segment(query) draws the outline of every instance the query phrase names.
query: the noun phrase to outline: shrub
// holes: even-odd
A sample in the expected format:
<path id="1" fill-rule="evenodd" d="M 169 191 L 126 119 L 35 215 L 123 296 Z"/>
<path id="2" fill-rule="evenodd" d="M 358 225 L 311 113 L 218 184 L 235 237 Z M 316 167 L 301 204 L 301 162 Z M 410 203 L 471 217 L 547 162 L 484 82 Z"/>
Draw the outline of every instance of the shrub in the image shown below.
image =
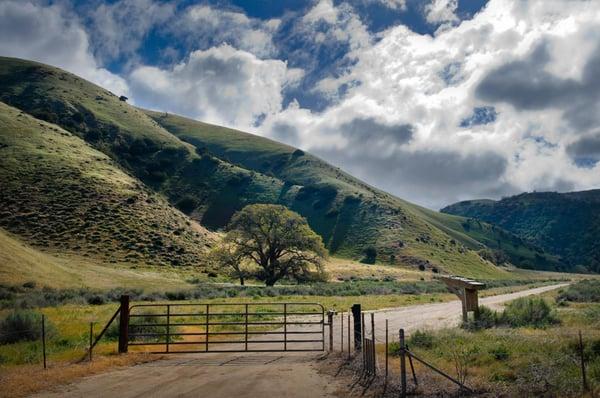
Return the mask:
<path id="1" fill-rule="evenodd" d="M 510 353 L 508 349 L 505 345 L 501 344 L 497 346 L 490 349 L 489 352 L 496 360 L 502 361 L 506 360 L 510 357 Z"/>
<path id="2" fill-rule="evenodd" d="M 600 302 L 600 280 L 584 280 L 569 286 L 565 289 L 561 291 L 557 297 L 557 302 L 563 301 L 580 302 Z"/>
<path id="3" fill-rule="evenodd" d="M 364 252 L 365 256 L 361 261 L 361 263 L 368 264 L 375 264 L 377 256 L 377 251 L 375 247 L 371 246 L 370 246 L 366 248 Z"/>
<path id="4" fill-rule="evenodd" d="M 469 330 L 475 330 L 486 329 L 494 327 L 498 324 L 498 316 L 497 312 L 492 310 L 487 307 L 483 306 L 479 306 L 479 316 L 477 320 L 470 320 L 462 323 L 462 327 Z"/>
<path id="5" fill-rule="evenodd" d="M 423 348 L 429 348 L 433 347 L 434 341 L 434 335 L 427 331 L 416 330 L 409 338 L 409 345 L 411 346 Z"/>
<path id="6" fill-rule="evenodd" d="M 0 322 L 0 344 L 10 344 L 22 341 L 31 341 L 40 339 L 42 334 L 41 315 L 30 311 L 15 311 L 8 314 L 6 318 Z M 46 333 L 48 337 L 54 334 L 54 328 L 50 322 L 46 321 Z"/>
<path id="7" fill-rule="evenodd" d="M 555 313 L 547 302 L 543 298 L 530 297 L 525 298 L 520 298 L 513 301 L 507 306 L 500 319 L 500 323 L 508 325 L 512 327 L 519 327 L 530 326 L 538 328 L 542 328 L 559 322 Z"/>

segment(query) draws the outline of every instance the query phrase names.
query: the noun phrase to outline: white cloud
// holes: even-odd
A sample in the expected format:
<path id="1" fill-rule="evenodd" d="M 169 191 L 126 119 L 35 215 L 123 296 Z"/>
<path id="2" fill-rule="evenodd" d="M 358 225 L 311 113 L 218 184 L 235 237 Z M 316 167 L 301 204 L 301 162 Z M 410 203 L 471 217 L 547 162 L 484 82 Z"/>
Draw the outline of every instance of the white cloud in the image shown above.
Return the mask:
<path id="1" fill-rule="evenodd" d="M 32 2 L 24 1 L 5 1 L 0 3 L 0 55 L 29 59 L 60 67 L 85 78 L 118 94 L 128 94 L 128 88 L 124 79 L 99 66 L 91 53 L 86 32 L 72 15 L 66 15 L 65 11 L 58 5 L 42 6 Z"/>
<path id="2" fill-rule="evenodd" d="M 91 24 L 90 28 L 96 54 L 103 59 L 113 59 L 123 56 L 134 57 L 144 37 L 156 26 L 163 24 L 174 16 L 175 8 L 174 4 L 156 2 L 152 0 L 122 0 L 109 4 L 101 4 L 90 11 Z"/>
<path id="3" fill-rule="evenodd" d="M 180 40 L 186 43 L 191 47 L 197 47 L 201 43 L 216 46 L 223 44 L 228 44 L 262 58 L 270 57 L 276 54 L 277 50 L 273 42 L 273 35 L 279 27 L 281 21 L 277 19 L 262 20 L 251 18 L 240 12 L 219 9 L 206 5 L 194 5 L 183 10 L 171 24 L 170 31 Z"/>
<path id="4" fill-rule="evenodd" d="M 311 150 L 364 179 L 402 197 L 433 207 L 440 207 L 453 201 L 477 197 L 495 197 L 530 190 L 558 190 L 587 189 L 600 186 L 600 163 L 579 167 L 574 162 L 600 160 L 597 149 L 583 150 L 582 145 L 596 145 L 600 120 L 600 97 L 598 87 L 600 64 L 600 10 L 590 2 L 492 1 L 472 19 L 437 33 L 434 37 L 418 34 L 403 26 L 394 27 L 383 33 L 379 42 L 361 47 L 355 52 L 358 62 L 342 77 L 324 79 L 319 85 L 333 91 L 348 82 L 356 82 L 339 102 L 319 114 L 294 106 L 266 120 L 264 125 L 265 133 L 286 140 L 276 132 L 284 122 L 297 133 L 292 138 L 304 149 Z M 390 144 L 390 136 L 382 133 L 378 139 L 364 123 L 363 144 L 358 146 L 356 137 L 349 139 L 347 129 L 352 120 L 380 120 L 387 126 L 411 125 L 413 129 L 412 140 L 399 139 L 397 145 Z M 478 95 L 478 87 L 498 71 L 513 66 L 531 75 L 516 74 L 528 81 L 519 83 L 525 90 L 518 98 L 508 95 L 503 97 L 498 87 L 488 96 Z M 473 123 L 464 128 L 460 126 L 462 120 L 473 115 L 474 107 L 494 106 L 498 119 L 488 124 Z M 448 7 L 436 9 L 436 22 L 453 21 L 454 5 L 446 3 Z M 334 13 L 322 2 L 319 10 L 310 17 L 332 22 Z M 535 51 L 542 43 L 546 43 L 547 53 L 543 59 L 530 61 Z M 516 92 L 511 73 L 505 72 L 502 83 Z"/>
<path id="5" fill-rule="evenodd" d="M 130 76 L 130 81 L 134 95 L 141 105 L 185 115 L 209 122 L 240 128 L 250 129 L 259 118 L 275 114 L 281 110 L 282 98 L 282 91 L 288 84 L 293 84 L 301 77 L 302 71 L 295 69 L 288 69 L 286 63 L 278 60 L 262 60 L 248 52 L 236 49 L 228 45 L 223 45 L 203 51 L 195 51 L 190 54 L 189 58 L 170 69 L 162 69 L 150 66 L 142 66 L 133 70 Z"/>
<path id="6" fill-rule="evenodd" d="M 442 24 L 447 23 L 455 23 L 459 21 L 459 19 L 456 14 L 456 12 L 458 5 L 458 0 L 432 0 L 429 4 L 425 6 L 425 17 L 427 22 L 434 25 Z"/>

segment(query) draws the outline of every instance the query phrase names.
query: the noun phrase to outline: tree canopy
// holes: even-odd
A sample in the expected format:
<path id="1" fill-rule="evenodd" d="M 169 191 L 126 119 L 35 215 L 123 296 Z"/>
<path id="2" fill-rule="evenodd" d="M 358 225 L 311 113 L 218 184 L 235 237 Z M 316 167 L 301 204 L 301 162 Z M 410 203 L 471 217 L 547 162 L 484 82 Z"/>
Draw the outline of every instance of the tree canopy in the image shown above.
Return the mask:
<path id="1" fill-rule="evenodd" d="M 264 281 L 267 286 L 271 286 L 283 278 L 290 278 L 300 282 L 309 280 L 323 275 L 322 260 L 326 255 L 326 250 L 323 244 L 321 237 L 314 232 L 303 217 L 281 205 L 253 204 L 246 207 L 234 215 L 229 225 L 222 246 L 216 252 L 222 264 L 233 268 L 241 283 L 249 272 L 241 266 L 242 261 L 248 261 L 254 264 L 258 270 L 254 274 L 257 279 Z M 311 265 L 316 271 L 312 272 Z"/>

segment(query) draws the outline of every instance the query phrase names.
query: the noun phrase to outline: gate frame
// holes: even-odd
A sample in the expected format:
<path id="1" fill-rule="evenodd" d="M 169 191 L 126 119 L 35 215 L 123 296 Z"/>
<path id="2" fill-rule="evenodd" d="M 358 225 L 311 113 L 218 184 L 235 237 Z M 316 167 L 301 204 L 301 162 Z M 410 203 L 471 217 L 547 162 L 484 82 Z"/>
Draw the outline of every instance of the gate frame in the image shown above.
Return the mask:
<path id="1" fill-rule="evenodd" d="M 217 303 L 143 304 L 129 305 L 129 296 L 121 296 L 119 339 L 119 353 L 127 353 L 129 346 L 165 346 L 165 351 L 155 351 L 151 353 L 214 353 L 237 352 L 308 352 L 325 351 L 325 326 L 329 326 L 331 334 L 332 324 L 329 320 L 325 321 L 326 311 L 322 304 L 314 302 L 263 302 L 241 303 Z M 129 318 L 147 316 L 159 318 L 167 318 L 166 323 L 154 323 L 145 326 L 166 326 L 166 333 L 135 333 L 130 331 Z M 170 326 L 205 326 L 205 331 L 196 333 L 171 333 Z M 166 313 L 153 315 L 131 314 L 131 310 L 140 307 L 166 308 Z M 249 312 L 248 307 L 254 305 L 283 306 L 283 312 Z M 205 317 L 205 321 L 201 323 L 171 323 L 171 317 L 194 316 Z M 182 336 L 189 335 L 205 336 L 205 341 L 199 342 L 171 342 L 171 336 Z M 226 306 L 244 306 L 245 312 L 210 313 L 210 307 L 223 307 Z M 144 342 L 138 343 L 129 341 L 132 336 L 149 336 L 151 335 L 156 337 L 165 336 L 165 342 Z M 178 307 L 205 307 L 205 313 L 171 313 L 171 306 Z M 283 316 L 283 321 L 257 322 L 249 322 L 248 317 L 261 315 Z M 210 326 L 223 326 L 225 325 L 235 325 L 244 326 L 243 331 L 210 332 Z M 283 327 L 283 331 L 248 331 L 248 325 L 270 325 Z M 243 322 L 210 322 L 210 316 L 237 316 L 243 317 Z M 209 342 L 209 336 L 222 335 L 243 336 L 245 340 Z M 210 344 L 244 344 L 244 349 L 212 350 L 208 349 Z M 288 325 L 320 325 L 320 331 L 288 331 Z M 287 307 L 294 305 L 319 307 L 320 311 L 306 312 L 289 312 Z M 191 344 L 204 346 L 204 350 L 190 350 L 174 351 L 170 350 L 170 346 Z M 268 335 L 270 334 L 284 335 L 282 340 L 249 340 L 249 335 Z M 249 344 L 283 344 L 283 349 L 247 349 Z M 297 340 L 288 338 L 288 334 L 319 334 L 320 339 Z M 287 343 L 321 343 L 321 348 L 289 348 Z M 287 318 L 291 316 L 320 316 L 320 321 L 291 321 Z"/>

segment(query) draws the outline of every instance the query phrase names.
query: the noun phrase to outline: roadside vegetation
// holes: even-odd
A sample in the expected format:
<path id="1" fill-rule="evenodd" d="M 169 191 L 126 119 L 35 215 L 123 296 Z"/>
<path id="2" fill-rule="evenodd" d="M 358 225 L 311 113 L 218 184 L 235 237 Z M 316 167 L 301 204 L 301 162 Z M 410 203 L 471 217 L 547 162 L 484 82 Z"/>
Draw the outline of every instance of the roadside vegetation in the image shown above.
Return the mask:
<path id="1" fill-rule="evenodd" d="M 545 293 L 542 297 L 522 298 L 509 303 L 503 311 L 498 312 L 482 307 L 480 325 L 469 324 L 467 328 L 455 328 L 436 331 L 420 330 L 412 333 L 406 342 L 415 354 L 458 378 L 464 377 L 466 384 L 485 396 L 554 396 L 569 397 L 596 396 L 600 391 L 600 312 L 599 297 L 595 294 L 599 285 L 597 280 L 585 280 L 558 291 Z M 418 391 L 431 395 L 442 394 L 454 388 L 416 362 L 417 374 L 421 382 Z M 587 379 L 590 391 L 585 396 L 582 392 L 581 360 L 579 350 L 579 331 L 583 335 L 583 348 Z M 395 343 L 389 346 L 391 355 L 399 355 L 399 345 Z"/>

